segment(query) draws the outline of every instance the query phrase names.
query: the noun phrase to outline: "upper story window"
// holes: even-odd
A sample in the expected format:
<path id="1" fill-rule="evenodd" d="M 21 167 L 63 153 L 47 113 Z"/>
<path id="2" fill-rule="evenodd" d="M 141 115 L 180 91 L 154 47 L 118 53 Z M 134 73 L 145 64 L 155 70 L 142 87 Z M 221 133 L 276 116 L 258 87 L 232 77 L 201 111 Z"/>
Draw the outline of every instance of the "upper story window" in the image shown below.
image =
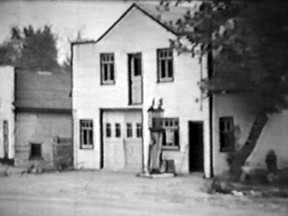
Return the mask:
<path id="1" fill-rule="evenodd" d="M 100 54 L 100 61 L 101 79 L 101 84 L 114 84 L 115 82 L 115 70 L 114 57 L 114 53 L 104 53 Z"/>
<path id="2" fill-rule="evenodd" d="M 173 73 L 173 50 L 169 48 L 167 49 L 158 49 L 157 52 L 157 64 L 158 68 L 157 69 L 158 77 L 158 81 L 161 82 L 169 81 L 173 81 L 174 76 Z"/>
<path id="3" fill-rule="evenodd" d="M 80 120 L 80 148 L 82 149 L 93 148 L 93 120 Z"/>
<path id="4" fill-rule="evenodd" d="M 219 133 L 220 139 L 220 151 L 222 152 L 233 151 L 234 149 L 235 142 L 234 131 L 234 122 L 233 117 L 221 117 L 219 120 L 219 127 L 220 135 Z"/>

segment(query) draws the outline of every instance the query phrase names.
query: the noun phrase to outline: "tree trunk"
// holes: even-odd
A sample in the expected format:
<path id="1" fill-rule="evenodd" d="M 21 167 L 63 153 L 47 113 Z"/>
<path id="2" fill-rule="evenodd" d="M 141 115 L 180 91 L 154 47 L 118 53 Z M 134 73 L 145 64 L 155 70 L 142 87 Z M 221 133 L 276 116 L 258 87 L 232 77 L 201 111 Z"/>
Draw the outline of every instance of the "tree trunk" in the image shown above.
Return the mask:
<path id="1" fill-rule="evenodd" d="M 241 168 L 245 163 L 245 162 L 250 155 L 253 151 L 261 134 L 263 129 L 268 121 L 268 117 L 266 113 L 262 112 L 260 112 L 256 117 L 253 124 L 248 137 L 244 145 L 240 151 L 237 151 L 229 155 L 230 164 L 230 174 L 232 178 L 232 180 L 237 181 L 238 181 L 241 175 Z"/>

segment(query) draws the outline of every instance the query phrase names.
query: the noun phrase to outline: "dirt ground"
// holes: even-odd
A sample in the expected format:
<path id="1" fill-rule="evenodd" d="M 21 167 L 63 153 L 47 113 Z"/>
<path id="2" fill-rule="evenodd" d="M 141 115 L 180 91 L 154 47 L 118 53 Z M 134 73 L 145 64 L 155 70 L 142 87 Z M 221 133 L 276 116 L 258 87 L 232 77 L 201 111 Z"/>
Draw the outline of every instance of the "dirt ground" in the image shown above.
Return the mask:
<path id="1" fill-rule="evenodd" d="M 83 215 L 88 216 L 121 216 L 136 216 L 140 215 L 147 216 L 154 215 L 163 216 L 191 215 L 201 216 L 208 215 L 235 216 L 233 215 L 257 216 L 288 215 L 288 199 L 240 196 L 217 194 L 208 194 L 203 191 L 207 182 L 198 174 L 166 178 L 159 178 L 153 179 L 136 177 L 135 173 L 123 172 L 95 171 L 69 171 L 60 173 L 26 174 L 14 174 L 7 177 L 0 177 L 0 215 L 3 216 L 45 216 L 51 215 L 55 216 L 59 215 L 79 216 Z"/>

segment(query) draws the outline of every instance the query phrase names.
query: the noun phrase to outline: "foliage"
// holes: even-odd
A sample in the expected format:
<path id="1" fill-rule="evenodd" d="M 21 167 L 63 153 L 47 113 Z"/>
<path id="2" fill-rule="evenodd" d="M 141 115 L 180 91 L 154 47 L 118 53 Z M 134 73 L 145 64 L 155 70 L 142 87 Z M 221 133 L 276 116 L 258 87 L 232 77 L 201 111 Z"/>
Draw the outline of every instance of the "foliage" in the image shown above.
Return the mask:
<path id="1" fill-rule="evenodd" d="M 10 64 L 22 68 L 31 70 L 35 70 L 52 71 L 59 70 L 60 66 L 58 64 L 57 59 L 56 36 L 51 32 L 51 27 L 46 25 L 42 28 L 35 30 L 31 25 L 22 29 L 14 26 L 11 30 L 11 36 L 10 40 L 4 43 L 0 48 L 0 55 L 2 59 L 1 64 Z"/>
<path id="2" fill-rule="evenodd" d="M 217 93 L 217 89 L 223 90 L 248 91 L 258 108 L 258 113 L 245 143 L 240 150 L 229 155 L 230 171 L 238 179 L 241 168 L 255 147 L 258 139 L 262 131 L 268 120 L 267 114 L 278 112 L 288 107 L 288 73 L 287 69 L 288 51 L 288 1 L 271 1 L 267 0 L 253 1 L 207 0 L 203 0 L 199 7 L 199 10 L 191 16 L 189 12 L 178 22 L 179 28 L 182 32 L 181 36 L 176 40 L 171 42 L 172 46 L 180 52 L 191 52 L 192 55 L 199 54 L 199 58 L 208 53 L 213 53 L 213 72 L 208 80 L 203 80 L 212 94 Z M 172 1 L 164 0 L 161 4 L 167 8 L 171 5 Z M 182 41 L 189 40 L 195 46 L 189 47 Z M 184 1 L 177 0 L 176 5 Z M 195 52 L 200 45 L 201 47 L 200 51 Z"/>

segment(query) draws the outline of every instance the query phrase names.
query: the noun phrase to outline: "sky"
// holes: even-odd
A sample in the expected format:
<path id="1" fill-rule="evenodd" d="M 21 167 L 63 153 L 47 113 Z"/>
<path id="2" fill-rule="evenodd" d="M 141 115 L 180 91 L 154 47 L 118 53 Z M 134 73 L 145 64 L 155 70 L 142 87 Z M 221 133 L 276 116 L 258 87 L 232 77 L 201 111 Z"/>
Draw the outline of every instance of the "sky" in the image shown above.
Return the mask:
<path id="1" fill-rule="evenodd" d="M 62 62 L 70 52 L 70 42 L 76 39 L 78 32 L 81 33 L 82 38 L 89 40 L 95 40 L 118 19 L 127 8 L 133 3 L 132 1 L 112 0 L 57 0 L 9 0 L 0 0 L 0 43 L 9 38 L 11 27 L 15 26 L 22 27 L 31 25 L 35 28 L 43 27 L 46 23 L 52 27 L 52 31 L 56 34 L 58 39 L 57 43 L 58 51 L 58 56 L 59 62 Z M 146 3 L 156 2 L 154 1 L 146 1 Z M 138 0 L 138 2 L 142 2 L 145 0 Z"/>

